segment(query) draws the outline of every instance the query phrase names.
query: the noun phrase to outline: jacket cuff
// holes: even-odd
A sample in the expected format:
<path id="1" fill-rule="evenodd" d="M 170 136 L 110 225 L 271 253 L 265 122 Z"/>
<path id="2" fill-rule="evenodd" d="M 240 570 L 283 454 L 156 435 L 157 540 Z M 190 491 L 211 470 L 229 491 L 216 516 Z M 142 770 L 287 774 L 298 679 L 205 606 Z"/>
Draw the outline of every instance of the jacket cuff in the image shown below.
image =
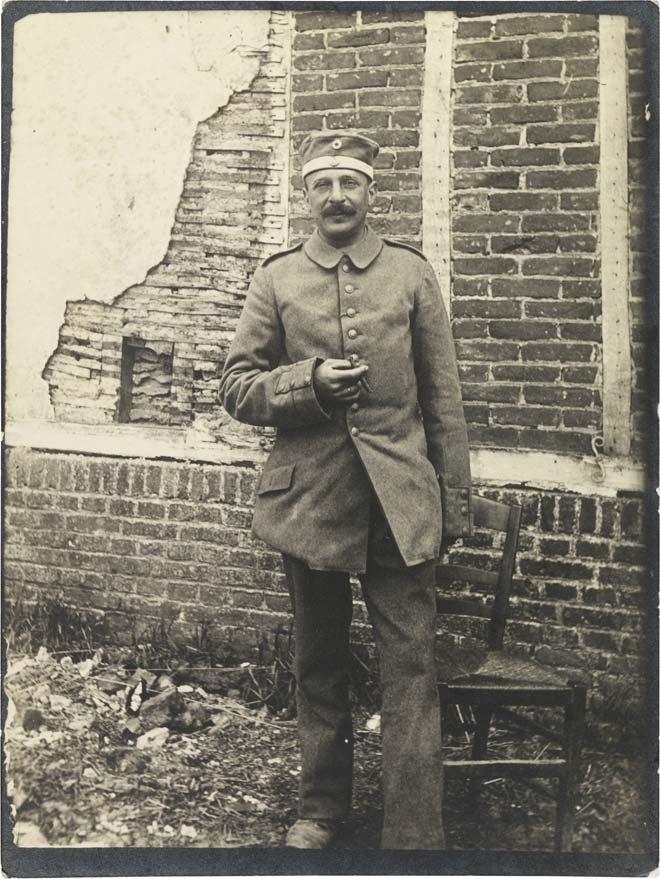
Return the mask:
<path id="1" fill-rule="evenodd" d="M 289 400 L 297 419 L 304 421 L 330 420 L 331 416 L 322 406 L 316 394 L 313 377 L 315 368 L 324 361 L 319 357 L 315 357 L 299 361 L 283 368 L 276 380 L 275 389 L 276 395 L 289 394 Z"/>
<path id="2" fill-rule="evenodd" d="M 443 537 L 471 537 L 474 531 L 471 492 L 469 487 L 451 487 L 446 485 L 445 477 L 438 473 L 438 479 L 441 492 L 443 519 Z"/>

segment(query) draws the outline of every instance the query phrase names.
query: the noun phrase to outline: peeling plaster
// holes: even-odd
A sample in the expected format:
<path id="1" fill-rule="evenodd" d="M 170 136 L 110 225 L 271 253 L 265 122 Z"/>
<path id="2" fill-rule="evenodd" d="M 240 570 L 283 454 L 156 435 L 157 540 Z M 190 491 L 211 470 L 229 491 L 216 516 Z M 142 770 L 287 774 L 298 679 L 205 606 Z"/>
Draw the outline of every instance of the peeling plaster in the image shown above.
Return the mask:
<path id="1" fill-rule="evenodd" d="M 19 21 L 15 28 L 14 81 L 9 192 L 6 401 L 8 419 L 52 418 L 47 385 L 41 378 L 42 366 L 56 347 L 66 301 L 86 298 L 107 303 L 132 284 L 140 282 L 166 251 L 197 124 L 227 104 L 232 94 L 246 89 L 259 70 L 261 48 L 268 42 L 269 10 L 220 10 L 205 12 L 36 13 Z"/>

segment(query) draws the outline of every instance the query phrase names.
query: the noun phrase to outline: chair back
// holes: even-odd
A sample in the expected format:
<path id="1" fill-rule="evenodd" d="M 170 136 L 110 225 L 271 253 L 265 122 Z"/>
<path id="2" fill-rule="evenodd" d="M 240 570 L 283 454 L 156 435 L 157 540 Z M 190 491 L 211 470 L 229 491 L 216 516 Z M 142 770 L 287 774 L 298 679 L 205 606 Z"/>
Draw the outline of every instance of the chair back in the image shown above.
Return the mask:
<path id="1" fill-rule="evenodd" d="M 461 565 L 439 563 L 436 567 L 436 585 L 441 586 L 456 582 L 489 587 L 492 594 L 485 600 L 481 598 L 454 598 L 439 596 L 437 602 L 438 611 L 455 615 L 485 618 L 489 620 L 487 642 L 490 649 L 500 650 L 502 646 L 509 606 L 509 602 L 519 536 L 522 510 L 521 505 L 510 505 L 477 496 L 472 496 L 472 507 L 475 528 L 505 532 L 505 537 L 498 570 L 487 570 Z"/>

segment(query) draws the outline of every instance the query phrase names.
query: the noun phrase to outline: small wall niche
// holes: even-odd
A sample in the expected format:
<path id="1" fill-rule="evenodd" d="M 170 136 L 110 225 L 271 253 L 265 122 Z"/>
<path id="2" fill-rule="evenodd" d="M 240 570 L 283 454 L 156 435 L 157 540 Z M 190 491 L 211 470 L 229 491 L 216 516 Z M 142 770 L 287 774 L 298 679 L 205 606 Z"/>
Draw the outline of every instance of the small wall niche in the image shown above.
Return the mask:
<path id="1" fill-rule="evenodd" d="M 180 418 L 174 410 L 174 402 L 172 384 L 174 346 L 172 342 L 131 338 L 124 338 L 122 345 L 120 391 L 117 419 L 118 423 L 145 423 L 165 425 L 180 424 Z"/>

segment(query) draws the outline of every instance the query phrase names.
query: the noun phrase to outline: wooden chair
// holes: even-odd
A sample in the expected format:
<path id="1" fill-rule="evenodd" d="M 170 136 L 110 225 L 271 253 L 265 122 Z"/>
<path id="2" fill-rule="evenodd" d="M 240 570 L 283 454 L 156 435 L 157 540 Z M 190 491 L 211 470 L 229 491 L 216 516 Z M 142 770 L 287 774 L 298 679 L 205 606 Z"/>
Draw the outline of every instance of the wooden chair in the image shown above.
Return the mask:
<path id="1" fill-rule="evenodd" d="M 522 508 L 473 496 L 474 523 L 476 528 L 506 532 L 498 571 L 489 571 L 451 564 L 437 564 L 436 582 L 439 587 L 460 583 L 493 589 L 487 600 L 477 594 L 453 598 L 441 593 L 438 598 L 438 612 L 488 620 L 486 643 L 481 647 L 451 647 L 440 650 L 438 665 L 442 706 L 464 704 L 473 706 L 476 723 L 470 760 L 445 760 L 446 771 L 471 773 L 479 784 L 485 778 L 507 774 L 519 778 L 544 777 L 557 779 L 557 804 L 554 843 L 555 851 L 571 851 L 571 844 L 579 761 L 585 714 L 586 686 L 563 677 L 555 671 L 531 659 L 508 655 L 502 650 L 520 527 Z M 563 757 L 559 759 L 488 759 L 488 737 L 495 708 L 507 711 L 513 706 L 554 707 L 564 709 Z"/>

